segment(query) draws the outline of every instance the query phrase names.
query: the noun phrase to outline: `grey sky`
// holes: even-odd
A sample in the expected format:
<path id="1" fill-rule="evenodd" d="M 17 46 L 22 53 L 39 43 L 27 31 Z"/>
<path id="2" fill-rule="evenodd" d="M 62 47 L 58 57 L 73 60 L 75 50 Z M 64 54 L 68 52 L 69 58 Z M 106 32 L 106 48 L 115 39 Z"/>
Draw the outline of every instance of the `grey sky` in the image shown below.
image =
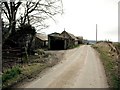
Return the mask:
<path id="1" fill-rule="evenodd" d="M 95 40 L 95 34 L 96 24 L 98 24 L 98 40 L 109 40 L 107 39 L 114 41 L 118 41 L 118 1 L 120 1 L 120 0 L 63 0 L 64 12 L 64 14 L 62 16 L 58 15 L 55 17 L 56 21 L 56 23 L 50 20 L 49 22 L 51 26 L 50 27 L 46 29 L 41 31 L 42 32 L 46 32 L 44 33 L 49 34 L 55 32 L 61 32 L 65 29 L 64 28 L 69 32 L 72 33 L 77 36 L 82 36 L 86 39 Z"/>

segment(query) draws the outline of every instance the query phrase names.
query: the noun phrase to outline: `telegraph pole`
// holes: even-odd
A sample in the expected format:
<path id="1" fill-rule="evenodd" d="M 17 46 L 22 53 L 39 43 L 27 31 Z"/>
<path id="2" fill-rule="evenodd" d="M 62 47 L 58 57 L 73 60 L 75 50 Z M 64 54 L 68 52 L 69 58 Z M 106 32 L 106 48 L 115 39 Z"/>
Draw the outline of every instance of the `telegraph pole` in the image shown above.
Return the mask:
<path id="1" fill-rule="evenodd" d="M 97 42 L 97 23 L 96 25 L 96 44 Z"/>

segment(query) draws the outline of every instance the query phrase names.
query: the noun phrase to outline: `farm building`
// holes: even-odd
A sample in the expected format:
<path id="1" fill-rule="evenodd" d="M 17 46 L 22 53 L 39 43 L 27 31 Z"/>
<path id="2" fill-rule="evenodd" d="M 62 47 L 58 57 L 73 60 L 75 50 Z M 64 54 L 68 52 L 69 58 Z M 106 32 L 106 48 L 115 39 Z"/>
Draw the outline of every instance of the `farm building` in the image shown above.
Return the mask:
<path id="1" fill-rule="evenodd" d="M 62 50 L 70 48 L 78 44 L 78 40 L 74 35 L 69 33 L 64 30 L 60 35 L 60 33 L 56 33 L 56 32 L 48 35 L 48 48 L 54 50 Z"/>
<path id="2" fill-rule="evenodd" d="M 54 50 L 60 50 L 67 49 L 67 44 L 68 38 L 64 37 L 59 33 L 55 33 L 57 32 L 50 34 L 48 36 L 48 48 Z"/>
<path id="3" fill-rule="evenodd" d="M 75 38 L 79 39 L 78 40 L 78 44 L 83 44 L 83 37 L 81 36 L 79 36 Z"/>
<path id="4" fill-rule="evenodd" d="M 36 35 L 35 42 L 35 46 L 36 50 L 38 48 L 44 48 L 48 46 L 48 39 L 47 35 L 41 33 L 37 33 Z"/>
<path id="5" fill-rule="evenodd" d="M 61 34 L 63 37 L 69 38 L 68 43 L 68 47 L 71 47 L 78 44 L 78 40 L 73 34 L 69 33 L 64 30 Z"/>

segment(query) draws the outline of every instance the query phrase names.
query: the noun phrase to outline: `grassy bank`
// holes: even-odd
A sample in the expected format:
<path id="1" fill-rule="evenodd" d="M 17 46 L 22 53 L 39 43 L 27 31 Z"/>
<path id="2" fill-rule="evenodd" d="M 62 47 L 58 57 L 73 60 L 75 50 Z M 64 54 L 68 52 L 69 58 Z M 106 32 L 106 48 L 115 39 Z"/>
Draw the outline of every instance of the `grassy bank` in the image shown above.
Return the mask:
<path id="1" fill-rule="evenodd" d="M 118 77 L 118 65 L 116 61 L 116 60 L 112 54 L 114 53 L 110 52 L 110 48 L 106 45 L 107 46 L 98 45 L 94 45 L 93 48 L 94 48 L 100 53 L 100 57 L 103 63 L 107 78 L 108 83 L 110 88 L 119 88 L 119 84 L 120 84 Z"/>
<path id="2" fill-rule="evenodd" d="M 2 87 L 4 88 L 8 87 L 6 88 L 10 87 L 15 84 L 23 80 L 32 78 L 43 70 L 47 65 L 38 63 L 33 63 L 33 64 L 22 66 L 14 66 L 13 68 L 9 69 L 3 73 L 2 78 L 2 85 L 3 83 Z"/>
<path id="3" fill-rule="evenodd" d="M 38 50 L 38 54 L 37 56 L 33 55 L 35 56 L 29 56 L 29 63 L 19 64 L 16 65 L 11 68 L 9 68 L 3 71 L 2 76 L 2 88 L 5 88 L 12 87 L 16 84 L 20 82 L 25 82 L 23 81 L 31 79 L 36 78 L 37 74 L 38 76 L 40 72 L 46 68 L 49 67 L 53 66 L 59 62 L 61 60 L 54 54 L 48 53 L 44 53 L 46 52 L 40 50 L 39 52 Z"/>

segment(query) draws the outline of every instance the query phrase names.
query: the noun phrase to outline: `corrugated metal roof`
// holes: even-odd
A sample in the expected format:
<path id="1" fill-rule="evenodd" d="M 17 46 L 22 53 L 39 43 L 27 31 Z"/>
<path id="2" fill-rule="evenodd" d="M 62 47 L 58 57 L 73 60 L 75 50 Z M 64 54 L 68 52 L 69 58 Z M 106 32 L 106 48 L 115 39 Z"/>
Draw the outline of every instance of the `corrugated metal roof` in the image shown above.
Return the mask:
<path id="1" fill-rule="evenodd" d="M 82 40 L 83 40 L 83 37 L 81 36 L 77 36 L 77 39 Z"/>
<path id="2" fill-rule="evenodd" d="M 69 33 L 64 30 L 61 34 L 65 32 L 73 39 L 76 40 L 78 40 L 73 34 Z"/>
<path id="3" fill-rule="evenodd" d="M 62 38 L 66 38 L 67 37 L 63 37 L 60 33 L 55 32 L 51 34 L 48 35 L 50 36 Z"/>
<path id="4" fill-rule="evenodd" d="M 56 36 L 56 37 L 60 36 L 60 33 L 55 32 L 48 35 L 51 36 Z"/>
<path id="5" fill-rule="evenodd" d="M 69 33 L 68 33 L 74 40 L 78 40 L 73 34 Z"/>
<path id="6" fill-rule="evenodd" d="M 48 36 L 44 34 L 40 33 L 38 33 L 37 32 L 36 37 L 44 41 L 47 41 L 48 40 Z"/>

